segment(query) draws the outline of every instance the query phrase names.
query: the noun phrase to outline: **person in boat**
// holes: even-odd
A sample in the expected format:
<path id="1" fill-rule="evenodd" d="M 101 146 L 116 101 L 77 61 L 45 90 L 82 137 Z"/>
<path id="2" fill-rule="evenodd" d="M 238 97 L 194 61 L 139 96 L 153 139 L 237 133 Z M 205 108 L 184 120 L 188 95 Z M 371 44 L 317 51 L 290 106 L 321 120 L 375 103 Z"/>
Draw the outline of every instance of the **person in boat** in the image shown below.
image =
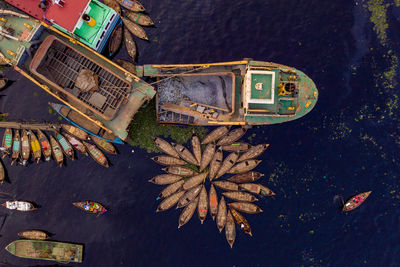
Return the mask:
<path id="1" fill-rule="evenodd" d="M 241 223 L 240 226 L 241 229 L 243 230 L 245 227 L 244 223 Z"/>

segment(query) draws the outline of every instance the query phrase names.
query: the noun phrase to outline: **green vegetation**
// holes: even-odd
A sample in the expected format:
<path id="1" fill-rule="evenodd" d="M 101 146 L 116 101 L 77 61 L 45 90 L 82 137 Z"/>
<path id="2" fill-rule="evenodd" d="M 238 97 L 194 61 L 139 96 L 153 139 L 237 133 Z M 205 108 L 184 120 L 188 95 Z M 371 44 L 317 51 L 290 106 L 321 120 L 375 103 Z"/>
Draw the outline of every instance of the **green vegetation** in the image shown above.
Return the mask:
<path id="1" fill-rule="evenodd" d="M 389 6 L 389 4 L 385 4 L 384 5 L 383 0 L 369 0 L 366 4 L 367 9 L 371 12 L 370 20 L 374 25 L 374 30 L 376 33 L 382 45 L 385 45 L 387 40 L 387 35 L 386 31 L 389 27 L 387 21 L 387 9 Z"/>
<path id="2" fill-rule="evenodd" d="M 203 127 L 193 126 L 183 126 L 183 127 L 175 125 L 163 125 L 157 124 L 156 117 L 156 112 L 155 101 L 154 99 L 146 106 L 141 108 L 134 118 L 129 128 L 129 144 L 133 146 L 138 146 L 142 148 L 147 150 L 147 152 L 159 152 L 159 151 L 153 142 L 152 137 L 158 136 L 166 138 L 169 137 L 175 142 L 182 144 L 186 143 L 190 139 L 193 130 L 201 139 L 207 131 L 207 128 Z"/>

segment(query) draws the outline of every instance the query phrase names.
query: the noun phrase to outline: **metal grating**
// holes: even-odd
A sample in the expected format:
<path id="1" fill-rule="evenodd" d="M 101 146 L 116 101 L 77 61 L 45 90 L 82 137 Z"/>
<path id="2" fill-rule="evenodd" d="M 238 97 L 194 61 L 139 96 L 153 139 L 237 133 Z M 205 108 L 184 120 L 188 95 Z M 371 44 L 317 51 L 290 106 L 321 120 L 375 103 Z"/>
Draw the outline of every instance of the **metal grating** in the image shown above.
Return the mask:
<path id="1" fill-rule="evenodd" d="M 48 50 L 44 58 L 37 69 L 38 72 L 57 84 L 62 88 L 75 96 L 80 100 L 94 109 L 103 114 L 112 115 L 116 112 L 119 106 L 128 96 L 130 92 L 130 84 L 129 84 L 105 69 L 96 63 L 84 57 L 72 49 L 55 40 Z M 89 101 L 94 92 L 81 92 L 78 90 L 74 90 L 74 85 L 78 74 L 81 69 L 89 69 L 98 75 L 99 79 L 99 88 L 96 92 L 106 97 L 105 103 L 101 106 L 94 105 Z"/>

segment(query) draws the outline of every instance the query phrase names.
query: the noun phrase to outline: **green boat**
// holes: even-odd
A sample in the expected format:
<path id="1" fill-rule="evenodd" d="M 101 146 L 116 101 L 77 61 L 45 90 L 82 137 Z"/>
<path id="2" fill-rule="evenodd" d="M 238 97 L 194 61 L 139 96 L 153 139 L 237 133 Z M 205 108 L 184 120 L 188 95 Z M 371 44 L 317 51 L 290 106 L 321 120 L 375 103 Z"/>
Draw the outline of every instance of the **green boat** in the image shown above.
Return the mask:
<path id="1" fill-rule="evenodd" d="M 83 245 L 52 241 L 34 240 L 16 240 L 7 245 L 5 249 L 12 254 L 18 257 L 34 259 L 47 260 L 58 261 L 56 262 L 67 263 L 72 262 L 81 263 L 83 255 Z"/>
<path id="2" fill-rule="evenodd" d="M 146 65 L 137 68 L 137 74 L 142 77 L 148 77 L 156 83 L 157 97 L 157 118 L 159 123 L 171 123 L 195 125 L 266 125 L 286 122 L 300 118 L 312 110 L 318 100 L 318 91 L 313 81 L 301 71 L 291 67 L 269 62 L 255 61 L 248 58 L 241 61 L 203 64 L 165 65 Z"/>
<path id="3" fill-rule="evenodd" d="M 83 117 L 117 138 L 124 140 L 128 137 L 127 128 L 134 115 L 142 105 L 153 97 L 156 93 L 153 87 L 106 58 L 77 41 L 71 39 L 61 32 L 36 20 L 22 16 L 5 14 L 0 21 L 0 59 L 11 65 L 20 73 Z M 81 77 L 88 74 L 97 85 L 88 90 L 78 86 L 78 81 L 87 81 Z"/>

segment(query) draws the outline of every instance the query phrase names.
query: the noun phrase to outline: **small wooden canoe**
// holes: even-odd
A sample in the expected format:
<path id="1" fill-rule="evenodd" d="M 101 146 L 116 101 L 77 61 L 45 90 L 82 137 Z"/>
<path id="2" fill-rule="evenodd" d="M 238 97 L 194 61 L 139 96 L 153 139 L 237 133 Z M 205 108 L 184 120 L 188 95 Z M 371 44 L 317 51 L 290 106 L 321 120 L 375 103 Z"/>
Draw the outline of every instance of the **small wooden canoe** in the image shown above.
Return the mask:
<path id="1" fill-rule="evenodd" d="M 64 135 L 65 137 L 72 146 L 74 149 L 87 156 L 88 156 L 88 154 L 85 147 L 81 141 L 79 141 L 79 139 L 67 133 L 64 133 Z"/>
<path id="2" fill-rule="evenodd" d="M 201 222 L 202 225 L 208 213 L 208 196 L 207 191 L 204 185 L 204 183 L 201 187 L 201 190 L 199 196 L 198 211 L 198 215 Z"/>
<path id="3" fill-rule="evenodd" d="M 251 194 L 246 192 L 240 191 L 231 191 L 229 192 L 224 192 L 222 193 L 224 196 L 229 198 L 235 201 L 249 202 L 253 202 L 259 200 Z"/>
<path id="4" fill-rule="evenodd" d="M 182 180 L 184 178 L 181 176 L 169 174 L 160 174 L 162 175 L 158 175 L 147 181 L 149 182 L 160 185 L 165 185 L 175 183 L 178 181 Z"/>
<path id="5" fill-rule="evenodd" d="M 141 26 L 135 23 L 130 20 L 123 17 L 121 17 L 122 20 L 126 28 L 127 29 L 135 36 L 144 40 L 149 40 L 145 31 Z"/>
<path id="6" fill-rule="evenodd" d="M 210 214 L 213 220 L 214 220 L 217 214 L 218 210 L 218 198 L 214 185 L 211 184 L 209 192 L 209 198 L 208 196 L 209 202 L 209 204 Z"/>
<path id="7" fill-rule="evenodd" d="M 243 142 L 236 142 L 229 145 L 227 145 L 221 146 L 222 150 L 229 152 L 245 152 L 251 148 L 252 146 L 250 144 Z"/>
<path id="8" fill-rule="evenodd" d="M 239 156 L 239 153 L 235 152 L 234 152 L 230 154 L 224 159 L 220 168 L 217 173 L 216 178 L 218 178 L 225 174 L 226 173 L 231 169 L 236 162 Z"/>
<path id="9" fill-rule="evenodd" d="M 181 214 L 179 218 L 179 222 L 178 229 L 188 222 L 192 217 L 198 205 L 199 199 L 199 197 L 197 197 L 188 204 L 184 209 Z"/>
<path id="10" fill-rule="evenodd" d="M 225 226 L 226 222 L 227 208 L 225 200 L 223 196 L 222 196 L 220 201 L 219 201 L 217 214 L 216 221 L 216 222 L 219 232 L 221 232 Z"/>
<path id="11" fill-rule="evenodd" d="M 4 88 L 7 84 L 8 82 L 8 78 L 0 78 L 0 90 Z"/>
<path id="12" fill-rule="evenodd" d="M 222 164 L 223 158 L 223 153 L 221 149 L 217 149 L 210 163 L 209 174 L 209 178 L 211 182 L 215 177 Z"/>
<path id="13" fill-rule="evenodd" d="M 135 0 L 116 0 L 121 6 L 129 10 L 137 12 L 141 12 L 145 11 L 145 9 L 141 3 Z"/>
<path id="14" fill-rule="evenodd" d="M 29 140 L 31 148 L 32 154 L 33 157 L 36 162 L 36 163 L 40 163 L 39 162 L 41 158 L 41 148 L 38 140 L 36 136 L 33 132 L 29 130 L 28 132 Z"/>
<path id="15" fill-rule="evenodd" d="M 66 156 L 72 160 L 74 160 L 74 151 L 72 146 L 63 135 L 56 131 L 55 130 L 55 135 L 57 139 L 57 140 L 61 147 L 63 152 Z"/>
<path id="16" fill-rule="evenodd" d="M 74 136 L 79 139 L 84 140 L 89 140 L 89 136 L 86 132 L 79 128 L 68 124 L 62 124 L 62 129 L 71 135 Z"/>
<path id="17" fill-rule="evenodd" d="M 236 232 L 235 223 L 232 214 L 230 210 L 228 210 L 227 215 L 226 223 L 225 228 L 225 233 L 226 239 L 231 248 L 232 248 L 235 241 L 236 236 Z"/>
<path id="18" fill-rule="evenodd" d="M 142 26 L 153 26 L 154 24 L 154 23 L 149 16 L 144 14 L 140 12 L 136 12 L 127 10 L 124 11 L 125 16 L 131 20 L 132 21 Z"/>
<path id="19" fill-rule="evenodd" d="M 254 214 L 263 212 L 263 210 L 256 205 L 257 204 L 246 202 L 231 202 L 233 203 L 229 203 L 228 206 L 236 210 L 251 214 Z"/>
<path id="20" fill-rule="evenodd" d="M 136 61 L 137 51 L 136 42 L 135 42 L 133 37 L 129 30 L 125 28 L 124 31 L 124 43 L 126 50 L 128 54 L 134 63 Z"/>
<path id="21" fill-rule="evenodd" d="M 116 29 L 113 31 L 109 41 L 108 48 L 109 54 L 110 56 L 116 54 L 122 43 L 123 37 L 123 27 L 122 25 L 118 25 Z"/>
<path id="22" fill-rule="evenodd" d="M 181 158 L 187 162 L 192 164 L 194 165 L 198 165 L 201 163 L 197 162 L 197 161 L 193 154 L 187 148 L 182 145 L 178 144 L 173 144 L 173 145 L 175 149 L 178 153 L 180 157 Z"/>
<path id="23" fill-rule="evenodd" d="M 200 171 L 202 171 L 206 168 L 213 158 L 215 154 L 215 147 L 216 149 L 215 143 L 210 143 L 208 144 L 207 144 L 205 149 L 202 155 L 200 163 Z"/>
<path id="24" fill-rule="evenodd" d="M 137 71 L 136 66 L 132 63 L 126 60 L 119 59 L 115 59 L 115 62 L 123 68 L 129 72 L 135 75 L 137 75 Z M 135 51 L 135 57 L 136 55 L 136 50 Z M 130 36 L 129 30 L 128 33 Z M 128 49 L 127 47 L 127 51 L 128 53 Z M 136 45 L 135 48 L 136 49 Z M 153 139 L 154 141 L 154 138 Z"/>
<path id="25" fill-rule="evenodd" d="M 186 191 L 180 190 L 182 191 L 179 191 L 166 198 L 161 202 L 157 208 L 156 212 L 164 211 L 167 210 L 176 204 L 181 197 L 182 197 L 185 192 Z"/>
<path id="26" fill-rule="evenodd" d="M 265 175 L 263 174 L 258 172 L 252 171 L 248 172 L 235 175 L 227 179 L 229 181 L 237 183 L 247 183 L 256 181 Z"/>
<path id="27" fill-rule="evenodd" d="M 60 146 L 56 140 L 51 134 L 50 137 L 50 142 L 52 149 L 52 154 L 54 159 L 61 168 L 63 164 L 63 160 L 64 158 L 63 153 L 60 147 Z"/>
<path id="28" fill-rule="evenodd" d="M 5 171 L 3 163 L 0 161 L 0 184 L 3 184 L 5 179 Z"/>
<path id="29" fill-rule="evenodd" d="M 238 162 L 244 161 L 246 160 L 253 159 L 264 153 L 269 146 L 269 144 L 260 144 L 251 148 L 246 152 L 239 157 Z"/>
<path id="30" fill-rule="evenodd" d="M 26 230 L 28 231 L 19 232 L 18 235 L 19 237 L 27 239 L 36 240 L 45 240 L 49 238 L 48 234 L 42 231 L 38 230 Z"/>
<path id="31" fill-rule="evenodd" d="M 169 166 L 174 166 L 185 165 L 186 163 L 184 160 L 178 159 L 174 157 L 165 155 L 160 155 L 162 156 L 156 156 L 152 158 L 151 159 L 155 162 L 162 165 Z"/>
<path id="32" fill-rule="evenodd" d="M 9 128 L 8 127 L 5 131 L 2 142 L 2 146 L 5 150 L 2 151 L 2 158 L 4 158 L 8 155 L 10 155 L 12 148 L 12 141 L 13 143 L 12 136 L 13 138 L 12 130 Z"/>
<path id="33" fill-rule="evenodd" d="M 201 184 L 197 186 L 185 192 L 185 193 L 179 200 L 177 204 L 177 209 L 180 208 L 184 207 L 194 200 L 199 194 L 202 189 L 202 185 Z"/>
<path id="34" fill-rule="evenodd" d="M 40 130 L 38 130 L 38 137 L 41 148 L 46 161 L 50 161 L 52 152 L 52 149 L 49 141 L 45 134 Z"/>
<path id="35" fill-rule="evenodd" d="M 220 139 L 219 140 L 217 143 L 218 146 L 224 146 L 229 145 L 235 142 L 239 139 L 246 133 L 247 129 L 246 129 L 242 127 L 241 128 L 237 128 L 233 130 Z"/>
<path id="36" fill-rule="evenodd" d="M 193 154 L 196 159 L 199 165 L 201 163 L 202 153 L 201 147 L 201 143 L 199 138 L 194 132 L 191 138 L 191 145 Z"/>
<path id="37" fill-rule="evenodd" d="M 182 176 L 192 176 L 197 174 L 197 172 L 192 169 L 188 168 L 189 167 L 177 166 L 168 166 L 170 167 L 162 168 L 162 170 L 170 174 Z"/>
<path id="38" fill-rule="evenodd" d="M 90 135 L 90 139 L 101 149 L 105 152 L 111 154 L 117 154 L 117 152 L 115 148 L 111 143 L 100 138 L 96 136 Z"/>
<path id="39" fill-rule="evenodd" d="M 243 161 L 238 163 L 227 171 L 227 173 L 234 174 L 244 173 L 249 171 L 253 169 L 259 165 L 262 161 L 263 160 L 259 160 L 251 159 L 249 160 Z"/>
<path id="40" fill-rule="evenodd" d="M 204 181 L 208 174 L 208 172 L 204 172 L 199 174 L 198 174 L 189 178 L 185 180 L 185 182 L 182 187 L 185 191 L 190 189 L 202 183 L 204 183 Z"/>
<path id="41" fill-rule="evenodd" d="M 24 166 L 27 165 L 30 155 L 31 146 L 30 148 L 29 138 L 26 130 L 24 130 L 22 131 L 21 144 L 21 155 L 22 163 Z"/>
<path id="42" fill-rule="evenodd" d="M 119 4 L 114 0 L 103 0 L 104 4 L 113 9 L 120 15 L 121 15 L 121 8 Z"/>
<path id="43" fill-rule="evenodd" d="M 13 210 L 23 211 L 23 212 L 35 210 L 36 209 L 32 203 L 25 201 L 7 201 L 4 203 L 2 203 L 2 206 L 8 209 Z"/>
<path id="44" fill-rule="evenodd" d="M 83 143 L 89 153 L 90 156 L 99 164 L 103 166 L 108 168 L 109 166 L 108 160 L 107 159 L 103 153 L 93 144 L 90 144 L 84 141 L 83 142 Z"/>
<path id="45" fill-rule="evenodd" d="M 206 135 L 201 144 L 207 144 L 212 142 L 216 142 L 217 140 L 225 135 L 229 132 L 230 128 L 230 126 L 221 126 L 211 132 L 207 135 Z"/>
<path id="46" fill-rule="evenodd" d="M 351 211 L 355 209 L 361 205 L 368 197 L 372 191 L 368 191 L 356 195 L 352 197 L 344 203 L 342 211 L 346 212 Z"/>
<path id="47" fill-rule="evenodd" d="M 236 223 L 240 228 L 243 231 L 247 234 L 251 236 L 252 236 L 251 228 L 248 222 L 244 216 L 234 209 L 232 208 L 230 208 L 230 212 L 231 212 L 234 219 Z"/>
<path id="48" fill-rule="evenodd" d="M 79 208 L 84 211 L 91 213 L 97 214 L 99 215 L 104 214 L 107 210 L 104 206 L 97 202 L 89 201 L 83 201 L 79 202 L 74 202 L 73 204 L 74 206 Z"/>
<path id="49" fill-rule="evenodd" d="M 13 143 L 11 159 L 11 165 L 19 158 L 21 149 L 21 143 L 19 130 L 15 130 L 15 133 L 13 139 Z"/>
<path id="50" fill-rule="evenodd" d="M 239 190 L 239 186 L 235 183 L 224 180 L 220 181 L 213 181 L 212 184 L 224 190 L 229 191 L 237 191 Z"/>
<path id="51" fill-rule="evenodd" d="M 182 186 L 184 182 L 184 180 L 180 180 L 176 182 L 169 185 L 163 189 L 160 193 L 157 198 L 157 200 L 168 197 L 169 196 L 173 194 L 179 190 Z"/>
<path id="52" fill-rule="evenodd" d="M 240 188 L 245 190 L 251 193 L 257 194 L 263 196 L 273 196 L 276 194 L 268 188 L 260 184 L 250 183 L 244 183 L 239 185 Z"/>
<path id="53" fill-rule="evenodd" d="M 177 152 L 169 142 L 163 139 L 158 137 L 154 137 L 153 140 L 158 149 L 159 149 L 165 153 L 176 158 L 180 158 L 179 154 Z"/>

